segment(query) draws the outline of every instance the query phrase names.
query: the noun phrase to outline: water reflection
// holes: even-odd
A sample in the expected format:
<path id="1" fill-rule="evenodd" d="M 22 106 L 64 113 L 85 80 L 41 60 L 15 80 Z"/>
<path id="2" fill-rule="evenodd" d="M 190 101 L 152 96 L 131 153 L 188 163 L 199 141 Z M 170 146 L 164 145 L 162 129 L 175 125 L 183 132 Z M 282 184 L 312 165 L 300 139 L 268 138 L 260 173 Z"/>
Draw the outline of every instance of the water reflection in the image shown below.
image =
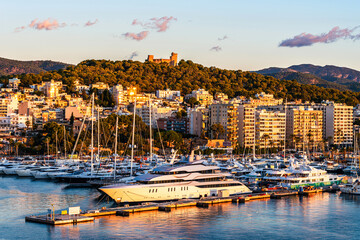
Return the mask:
<path id="1" fill-rule="evenodd" d="M 252 238 L 261 239 L 337 239 L 341 238 L 356 239 L 360 227 L 357 223 L 360 219 L 359 213 L 360 196 L 340 195 L 325 193 L 299 197 L 297 196 L 284 198 L 280 200 L 270 199 L 248 202 L 244 204 L 236 204 L 230 203 L 211 206 L 207 209 L 194 207 L 175 209 L 170 212 L 153 211 L 133 214 L 129 217 L 111 216 L 97 218 L 94 222 L 53 227 L 24 222 L 24 215 L 45 212 L 54 203 L 56 210 L 70 206 L 80 206 L 84 209 L 97 208 L 103 206 L 109 206 L 113 203 L 98 203 L 99 192 L 92 189 L 64 189 L 65 184 L 56 184 L 49 182 L 35 182 L 30 179 L 7 178 L 0 178 L 0 236 L 5 239 L 28 238 L 35 233 L 38 239 L 46 239 L 50 238 L 59 239 L 148 239 L 237 239 L 241 238 L 248 239 Z"/>

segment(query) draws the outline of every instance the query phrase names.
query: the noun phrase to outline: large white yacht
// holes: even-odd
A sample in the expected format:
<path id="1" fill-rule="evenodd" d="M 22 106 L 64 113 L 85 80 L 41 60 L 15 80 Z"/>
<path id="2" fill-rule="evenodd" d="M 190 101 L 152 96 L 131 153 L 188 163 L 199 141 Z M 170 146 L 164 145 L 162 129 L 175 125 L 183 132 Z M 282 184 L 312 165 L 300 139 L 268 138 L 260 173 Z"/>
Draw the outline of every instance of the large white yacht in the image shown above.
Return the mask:
<path id="1" fill-rule="evenodd" d="M 217 196 L 221 191 L 225 191 L 230 195 L 246 193 L 251 193 L 250 189 L 240 182 L 232 179 L 226 178 L 232 175 L 221 172 L 218 166 L 207 166 L 201 161 L 181 166 L 163 166 L 156 168 L 150 173 L 135 177 L 135 184 L 118 184 L 101 187 L 99 190 L 103 192 L 113 199 L 117 203 L 147 202 L 152 201 L 165 201 L 189 198 L 198 198 L 210 196 Z"/>
<path id="2" fill-rule="evenodd" d="M 291 166 L 290 168 L 282 170 L 278 170 L 268 171 L 266 176 L 263 177 L 263 181 L 269 183 L 278 184 L 282 186 L 282 187 L 286 187 L 292 189 L 297 189 L 302 186 L 311 186 L 318 187 L 329 186 L 335 184 L 340 184 L 343 178 L 343 176 L 334 175 L 328 174 L 325 170 L 317 169 L 311 166 L 305 164 L 299 166 L 295 168 Z"/>

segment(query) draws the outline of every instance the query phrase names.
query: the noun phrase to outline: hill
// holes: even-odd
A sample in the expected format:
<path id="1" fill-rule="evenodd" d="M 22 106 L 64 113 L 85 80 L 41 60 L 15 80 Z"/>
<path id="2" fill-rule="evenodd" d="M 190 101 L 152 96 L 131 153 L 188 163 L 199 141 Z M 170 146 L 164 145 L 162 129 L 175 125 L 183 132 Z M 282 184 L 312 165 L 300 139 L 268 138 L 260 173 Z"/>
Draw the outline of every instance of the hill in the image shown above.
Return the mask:
<path id="1" fill-rule="evenodd" d="M 65 63 L 50 61 L 21 61 L 8 59 L 4 58 L 0 58 L 0 76 L 15 74 L 20 74 L 35 73 L 35 74 L 46 71 L 56 70 L 63 69 L 70 65 Z"/>
<path id="2" fill-rule="evenodd" d="M 159 89 L 164 89 L 168 88 L 176 90 L 180 90 L 183 95 L 187 94 L 196 89 L 203 88 L 213 93 L 222 92 L 232 97 L 241 96 L 250 97 L 260 92 L 264 92 L 272 94 L 277 98 L 286 98 L 290 101 L 296 99 L 319 102 L 325 99 L 346 103 L 350 105 L 357 105 L 360 101 L 360 94 L 349 91 L 342 91 L 335 89 L 328 89 L 321 87 L 310 85 L 301 84 L 295 81 L 282 80 L 252 72 L 228 70 L 221 69 L 214 67 L 207 67 L 188 61 L 181 60 L 177 67 L 171 67 L 165 64 L 158 64 L 147 62 L 144 63 L 130 60 L 122 61 L 94 60 L 86 60 L 77 65 L 54 71 L 42 72 L 38 74 L 24 74 L 15 76 L 21 79 L 21 85 L 24 86 L 35 83 L 52 79 L 57 80 L 62 80 L 68 87 L 68 92 L 76 94 L 74 90 L 74 81 L 79 79 L 79 82 L 87 85 L 93 83 L 100 81 L 107 83 L 111 86 L 117 84 L 121 84 L 126 87 L 131 86 L 135 86 L 144 92 L 154 92 Z"/>
<path id="3" fill-rule="evenodd" d="M 301 83 L 306 84 L 310 84 L 327 88 L 334 88 L 340 90 L 349 90 L 359 92 L 360 90 L 360 72 L 349 68 L 340 67 L 327 65 L 323 67 L 309 64 L 303 64 L 299 65 L 294 65 L 287 68 L 279 68 L 273 67 L 256 71 L 258 73 L 270 76 L 281 79 L 290 80 L 295 80 Z"/>

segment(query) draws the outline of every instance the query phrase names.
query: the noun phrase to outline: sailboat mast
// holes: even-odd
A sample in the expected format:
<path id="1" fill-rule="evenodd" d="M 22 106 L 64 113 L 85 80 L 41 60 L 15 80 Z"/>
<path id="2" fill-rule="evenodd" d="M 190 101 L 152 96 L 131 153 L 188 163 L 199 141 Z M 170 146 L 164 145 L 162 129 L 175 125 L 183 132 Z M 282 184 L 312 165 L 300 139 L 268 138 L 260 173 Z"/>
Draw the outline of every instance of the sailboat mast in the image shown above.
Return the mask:
<path id="1" fill-rule="evenodd" d="M 58 138 L 57 140 L 58 137 L 57 132 L 59 131 L 56 131 L 56 135 L 55 144 L 55 152 L 56 150 L 55 157 L 57 161 L 58 155 L 57 142 Z"/>
<path id="2" fill-rule="evenodd" d="M 150 138 L 150 161 L 152 161 L 152 154 L 153 156 L 152 150 L 153 152 L 152 145 L 152 114 L 151 101 L 151 97 L 149 97 L 149 122 Z"/>
<path id="3" fill-rule="evenodd" d="M 92 95 L 92 102 L 91 119 L 91 126 L 92 124 L 91 133 L 91 149 L 90 147 L 91 151 L 91 176 L 93 176 L 93 161 L 94 149 L 93 145 L 94 147 L 94 140 L 93 136 L 94 132 L 93 129 L 94 131 L 94 92 Z"/>
<path id="4" fill-rule="evenodd" d="M 97 154 L 100 161 L 100 123 L 99 110 L 99 106 L 97 109 L 97 120 L 98 124 L 97 129 L 97 138 L 98 152 Z"/>
<path id="5" fill-rule="evenodd" d="M 285 163 L 286 155 L 286 129 L 287 113 L 287 98 L 285 101 L 284 111 L 285 113 L 285 119 L 284 134 L 284 147 L 283 145 L 284 149 L 284 157 L 283 159 Z"/>
<path id="6" fill-rule="evenodd" d="M 115 149 L 114 154 L 115 152 L 114 157 L 114 180 L 116 180 L 116 169 L 117 165 L 116 167 L 117 161 L 117 148 L 118 142 L 117 144 L 118 134 L 118 114 L 116 114 L 116 123 L 115 138 Z"/>
<path id="7" fill-rule="evenodd" d="M 254 130 L 253 145 L 253 160 L 255 160 L 256 156 L 256 151 L 255 153 L 256 149 L 256 122 L 255 107 L 253 111 L 254 118 L 254 122 L 253 126 Z"/>
<path id="8" fill-rule="evenodd" d="M 134 139 L 135 127 L 135 123 L 136 107 L 136 92 L 134 92 L 134 96 L 135 100 L 134 102 L 133 119 L 133 123 L 132 134 L 132 138 L 131 151 L 130 170 L 131 170 L 130 175 L 131 177 L 133 174 L 133 168 L 134 152 Z M 136 90 L 136 88 L 133 89 Z"/>
<path id="9" fill-rule="evenodd" d="M 65 125 L 63 126 L 64 130 L 64 159 L 66 159 L 66 151 L 67 153 L 66 144 L 66 130 Z"/>

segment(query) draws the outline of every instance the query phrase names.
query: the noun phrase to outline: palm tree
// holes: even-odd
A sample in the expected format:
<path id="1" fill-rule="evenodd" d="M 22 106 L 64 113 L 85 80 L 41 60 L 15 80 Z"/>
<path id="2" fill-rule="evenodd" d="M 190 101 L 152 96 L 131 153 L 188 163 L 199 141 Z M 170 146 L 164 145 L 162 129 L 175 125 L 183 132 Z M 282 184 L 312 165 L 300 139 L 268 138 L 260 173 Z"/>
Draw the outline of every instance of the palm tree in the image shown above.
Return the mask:
<path id="1" fill-rule="evenodd" d="M 265 148 L 264 152 L 266 153 L 267 145 L 267 140 L 271 137 L 267 134 L 263 134 L 261 138 L 263 139 L 265 144 L 264 143 Z"/>

